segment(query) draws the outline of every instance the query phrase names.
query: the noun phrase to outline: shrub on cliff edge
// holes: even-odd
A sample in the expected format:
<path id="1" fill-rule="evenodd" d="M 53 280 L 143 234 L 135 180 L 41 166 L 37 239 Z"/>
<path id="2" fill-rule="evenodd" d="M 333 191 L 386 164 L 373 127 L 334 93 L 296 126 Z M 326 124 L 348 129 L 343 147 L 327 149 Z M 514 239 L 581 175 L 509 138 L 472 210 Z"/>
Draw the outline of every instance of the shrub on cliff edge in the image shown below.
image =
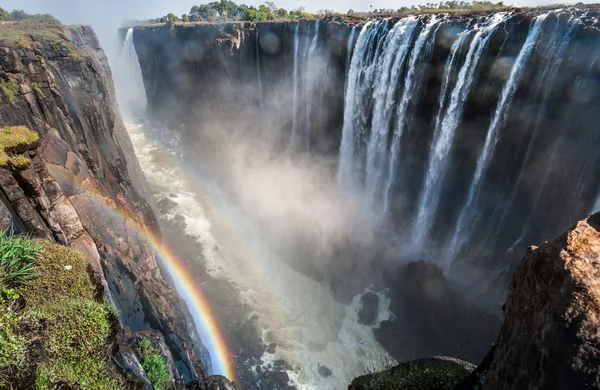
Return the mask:
<path id="1" fill-rule="evenodd" d="M 142 361 L 142 367 L 148 379 L 156 389 L 162 389 L 168 387 L 170 379 L 167 369 L 166 363 L 163 357 L 160 355 L 159 350 L 153 347 L 149 339 L 143 338 L 136 344 L 136 350 Z"/>

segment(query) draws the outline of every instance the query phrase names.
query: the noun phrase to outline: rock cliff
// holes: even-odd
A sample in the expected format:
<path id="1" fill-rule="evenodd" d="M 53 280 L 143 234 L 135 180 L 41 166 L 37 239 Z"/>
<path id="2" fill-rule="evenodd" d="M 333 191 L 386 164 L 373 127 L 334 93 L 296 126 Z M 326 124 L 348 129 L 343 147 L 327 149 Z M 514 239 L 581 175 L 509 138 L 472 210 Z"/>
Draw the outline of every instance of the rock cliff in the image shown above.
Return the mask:
<path id="1" fill-rule="evenodd" d="M 4 22 L 0 27 L 0 122 L 1 127 L 24 126 L 38 133 L 40 140 L 22 151 L 29 162 L 19 166 L 9 163 L 0 168 L 0 229 L 10 227 L 65 244 L 81 251 L 94 270 L 97 281 L 104 285 L 107 296 L 114 301 L 120 312 L 122 326 L 134 332 L 152 328 L 162 333 L 177 366 L 176 375 L 187 379 L 204 379 L 207 375 L 202 359 L 209 363 L 207 355 L 186 309 L 154 255 L 151 244 L 145 238 L 145 231 L 160 238 L 160 228 L 154 212 L 155 205 L 138 163 L 117 106 L 110 70 L 105 56 L 92 29 L 86 26 L 63 26 Z M 135 365 L 135 357 L 124 348 L 117 359 Z"/>
<path id="2" fill-rule="evenodd" d="M 504 307 L 504 319 L 493 358 L 484 382 L 485 389 L 600 389 L 600 212 L 579 222 L 563 235 L 538 247 L 531 247 L 515 271 L 509 290 L 508 298 Z"/>

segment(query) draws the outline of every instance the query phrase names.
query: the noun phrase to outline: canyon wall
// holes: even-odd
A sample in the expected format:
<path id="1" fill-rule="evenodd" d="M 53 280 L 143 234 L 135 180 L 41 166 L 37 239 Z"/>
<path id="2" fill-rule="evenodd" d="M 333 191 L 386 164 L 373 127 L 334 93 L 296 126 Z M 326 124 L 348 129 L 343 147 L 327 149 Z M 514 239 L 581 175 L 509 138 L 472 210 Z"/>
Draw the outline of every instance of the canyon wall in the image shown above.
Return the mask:
<path id="1" fill-rule="evenodd" d="M 491 288 L 501 297 L 520 253 L 527 245 L 555 235 L 592 211 L 599 189 L 598 122 L 594 102 L 598 99 L 596 51 L 592 50 L 599 38 L 595 7 L 553 11 L 543 10 L 465 15 L 435 15 L 382 20 L 354 26 L 338 20 L 250 23 L 152 25 L 136 27 L 134 36 L 149 103 L 149 115 L 180 130 L 190 150 L 200 150 L 209 142 L 206 133 L 273 133 L 284 148 L 332 156 L 341 184 L 363 192 L 374 214 L 383 216 L 378 224 L 405 242 L 397 257 L 427 260 L 445 269 L 445 274 L 461 275 L 461 283 L 479 291 Z"/>
<path id="2" fill-rule="evenodd" d="M 125 339 L 130 333 L 152 328 L 160 331 L 164 337 L 177 366 L 175 374 L 189 380 L 208 376 L 203 360 L 210 365 L 210 358 L 202 344 L 191 318 L 152 249 L 160 240 L 160 228 L 154 211 L 156 207 L 135 155 L 117 106 L 110 70 L 105 56 L 92 29 L 86 26 L 64 26 L 4 22 L 0 28 L 0 81 L 2 88 L 0 95 L 0 126 L 10 133 L 8 126 L 25 126 L 39 134 L 39 141 L 20 151 L 31 161 L 19 166 L 9 163 L 0 168 L 0 229 L 11 228 L 68 245 L 81 251 L 94 270 L 97 282 L 104 285 L 107 299 L 113 300 L 119 311 Z M 124 341 L 116 359 L 125 370 L 135 368 L 135 357 Z M 157 238 L 155 242 L 146 241 L 146 233 Z"/>

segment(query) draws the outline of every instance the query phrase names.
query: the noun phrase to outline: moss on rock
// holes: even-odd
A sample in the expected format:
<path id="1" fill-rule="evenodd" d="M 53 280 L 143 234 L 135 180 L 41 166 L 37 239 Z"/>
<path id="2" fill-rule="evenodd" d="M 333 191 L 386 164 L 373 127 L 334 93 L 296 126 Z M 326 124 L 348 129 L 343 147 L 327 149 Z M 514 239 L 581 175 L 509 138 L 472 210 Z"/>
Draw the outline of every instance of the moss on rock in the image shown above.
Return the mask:
<path id="1" fill-rule="evenodd" d="M 110 307 L 97 297 L 96 289 L 87 271 L 88 266 L 80 253 L 70 248 L 39 239 L 40 252 L 36 264 L 36 277 L 18 289 L 19 301 L 12 299 L 0 300 L 0 339 L 11 341 L 7 343 L 0 343 L 0 387 L 16 387 L 35 372 L 35 386 L 39 389 L 54 389 L 58 383 L 69 383 L 83 389 L 122 389 L 122 381 L 111 361 L 111 341 L 112 327 Z M 32 358 L 30 350 L 34 343 L 44 352 L 42 361 Z"/>
<path id="2" fill-rule="evenodd" d="M 355 379 L 349 388 L 351 390 L 452 390 L 454 386 L 470 373 L 470 367 L 469 369 L 458 360 L 450 358 L 434 357 L 400 364 L 394 367 L 375 373 L 371 373 Z"/>
<path id="3" fill-rule="evenodd" d="M 28 166 L 30 162 L 29 158 L 21 154 L 39 140 L 39 136 L 36 132 L 31 130 L 24 126 L 13 126 L 11 127 L 5 127 L 0 130 L 0 167 L 9 165 L 9 163 L 16 168 L 23 168 Z"/>

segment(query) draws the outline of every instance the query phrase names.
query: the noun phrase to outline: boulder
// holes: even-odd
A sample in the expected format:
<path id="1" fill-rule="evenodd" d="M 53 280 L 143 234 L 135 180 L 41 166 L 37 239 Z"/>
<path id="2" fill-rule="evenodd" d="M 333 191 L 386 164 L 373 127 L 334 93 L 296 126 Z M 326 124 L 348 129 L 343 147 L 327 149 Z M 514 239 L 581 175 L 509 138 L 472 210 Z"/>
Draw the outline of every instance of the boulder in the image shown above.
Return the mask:
<path id="1" fill-rule="evenodd" d="M 360 311 L 358 312 L 359 322 L 366 325 L 373 325 L 377 318 L 378 314 L 379 296 L 373 292 L 369 291 L 361 297 L 361 301 L 362 305 Z"/>
<path id="2" fill-rule="evenodd" d="M 484 381 L 484 388 L 488 390 L 511 389 L 600 389 L 600 212 L 578 223 L 563 235 L 538 247 L 531 247 L 517 268 L 509 288 L 508 297 L 504 307 L 504 317 L 493 360 Z"/>

